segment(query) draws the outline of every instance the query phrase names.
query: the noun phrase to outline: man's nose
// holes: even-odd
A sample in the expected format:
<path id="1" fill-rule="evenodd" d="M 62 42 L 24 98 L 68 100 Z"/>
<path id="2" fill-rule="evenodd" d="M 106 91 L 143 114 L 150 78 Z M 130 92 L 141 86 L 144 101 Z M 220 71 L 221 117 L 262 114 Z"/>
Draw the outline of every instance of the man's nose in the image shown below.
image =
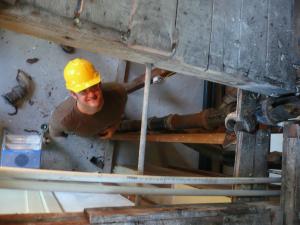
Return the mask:
<path id="1" fill-rule="evenodd" d="M 92 90 L 88 89 L 87 92 L 87 96 L 90 97 L 94 97 L 95 96 L 95 92 Z"/>

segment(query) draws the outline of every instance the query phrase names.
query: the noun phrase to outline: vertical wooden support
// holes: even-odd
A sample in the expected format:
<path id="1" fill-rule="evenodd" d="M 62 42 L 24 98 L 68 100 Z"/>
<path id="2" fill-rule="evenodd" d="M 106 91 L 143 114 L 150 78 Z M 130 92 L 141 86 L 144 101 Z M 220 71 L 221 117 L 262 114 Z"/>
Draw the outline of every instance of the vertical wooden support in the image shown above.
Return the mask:
<path id="1" fill-rule="evenodd" d="M 107 141 L 107 144 L 105 150 L 104 160 L 104 164 L 103 173 L 111 173 L 112 171 L 113 156 L 115 145 L 114 141 Z"/>
<path id="2" fill-rule="evenodd" d="M 253 176 L 256 177 L 267 177 L 268 173 L 267 174 L 268 166 L 267 159 L 270 149 L 270 139 L 271 135 L 269 130 L 258 130 L 256 133 L 256 139 L 254 157 Z M 257 190 L 266 189 L 267 187 L 266 185 L 260 184 L 254 184 L 252 188 L 253 189 Z"/>
<path id="3" fill-rule="evenodd" d="M 267 176 L 267 156 L 269 151 L 270 141 L 270 135 L 269 131 L 259 130 L 253 133 L 249 133 L 244 131 L 237 131 L 237 138 L 236 153 L 234 171 L 234 177 L 263 177 Z M 256 108 L 256 94 L 246 91 L 238 90 L 237 109 L 237 115 L 238 121 L 242 121 L 247 118 L 248 121 L 253 116 Z M 265 189 L 265 185 L 236 185 L 234 189 Z M 236 198 L 233 200 L 238 201 L 242 200 L 244 201 L 259 200 L 256 198 Z"/>
<path id="4" fill-rule="evenodd" d="M 283 225 L 296 225 L 300 224 L 300 126 L 297 124 L 290 124 L 286 123 L 284 127 L 283 153 L 282 170 L 282 188 L 281 203 L 283 214 Z"/>
<path id="5" fill-rule="evenodd" d="M 103 173 L 110 173 L 112 172 L 113 164 L 113 156 L 115 148 L 117 148 L 117 144 L 113 141 L 107 141 L 105 150 L 104 159 L 104 164 Z M 123 83 L 126 76 L 128 76 L 129 70 L 129 66 L 128 68 L 129 61 L 119 60 L 117 67 L 117 71 L 116 75 L 115 82 L 122 83 Z"/>

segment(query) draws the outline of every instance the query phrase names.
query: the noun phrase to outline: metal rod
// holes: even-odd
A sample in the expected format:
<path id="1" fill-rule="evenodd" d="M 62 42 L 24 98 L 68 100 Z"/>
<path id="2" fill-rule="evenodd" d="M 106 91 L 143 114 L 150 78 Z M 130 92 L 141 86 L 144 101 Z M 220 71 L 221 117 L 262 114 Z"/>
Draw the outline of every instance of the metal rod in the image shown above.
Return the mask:
<path id="1" fill-rule="evenodd" d="M 0 183 L 0 188 L 13 189 L 39 190 L 44 191 L 52 191 L 75 192 L 100 193 L 119 194 L 128 194 L 151 195 L 161 195 L 184 196 L 279 196 L 281 191 L 250 190 L 222 190 L 200 189 L 183 189 L 161 188 L 156 187 L 152 188 L 146 187 L 120 186 L 112 186 L 97 184 L 90 183 L 90 184 L 83 183 L 67 182 L 39 181 L 23 180 L 10 180 L 2 179 Z"/>
<path id="2" fill-rule="evenodd" d="M 146 71 L 145 84 L 143 100 L 142 122 L 141 127 L 141 135 L 139 147 L 138 169 L 138 173 L 141 174 L 145 173 L 144 172 L 145 149 L 146 145 L 146 141 L 147 121 L 148 103 L 149 97 L 149 93 L 151 78 L 151 71 L 152 65 L 150 64 L 146 64 Z"/>
<path id="3" fill-rule="evenodd" d="M 102 173 L 104 174 L 85 172 L 76 172 L 66 171 L 48 170 L 11 168 L 9 167 L 0 167 L 0 179 L 20 179 L 39 180 L 58 181 L 81 182 L 106 183 L 131 183 L 154 184 L 184 184 L 207 185 L 220 185 L 243 184 L 281 183 L 281 177 L 266 178 L 268 177 L 248 177 L 250 178 L 240 177 L 235 178 L 233 177 L 190 177 L 168 176 L 160 176 L 138 175 L 109 174 Z"/>

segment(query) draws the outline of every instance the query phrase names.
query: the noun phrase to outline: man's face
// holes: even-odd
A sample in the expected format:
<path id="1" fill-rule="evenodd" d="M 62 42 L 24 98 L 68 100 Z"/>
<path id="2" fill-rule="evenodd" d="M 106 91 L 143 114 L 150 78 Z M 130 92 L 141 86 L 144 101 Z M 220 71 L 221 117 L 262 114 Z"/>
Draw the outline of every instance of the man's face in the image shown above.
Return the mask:
<path id="1" fill-rule="evenodd" d="M 78 93 L 72 93 L 72 96 L 82 105 L 88 108 L 96 110 L 95 109 L 101 110 L 100 109 L 102 108 L 104 101 L 102 93 L 100 86 L 100 84 L 96 84 L 96 85 L 90 87 Z"/>

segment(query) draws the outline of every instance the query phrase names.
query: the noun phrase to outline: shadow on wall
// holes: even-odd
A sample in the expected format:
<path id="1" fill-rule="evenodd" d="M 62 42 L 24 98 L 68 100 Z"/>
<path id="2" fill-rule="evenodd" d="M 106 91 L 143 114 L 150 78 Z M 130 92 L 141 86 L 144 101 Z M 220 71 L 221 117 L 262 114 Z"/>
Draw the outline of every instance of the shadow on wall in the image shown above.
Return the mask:
<path id="1" fill-rule="evenodd" d="M 199 153 L 192 149 L 182 144 L 178 143 L 147 143 L 146 148 L 145 163 L 152 164 L 157 166 L 166 167 L 179 167 L 191 169 L 198 169 L 199 161 Z M 115 152 L 115 161 L 116 165 L 122 165 L 137 168 L 139 143 L 133 142 L 118 142 Z"/>

